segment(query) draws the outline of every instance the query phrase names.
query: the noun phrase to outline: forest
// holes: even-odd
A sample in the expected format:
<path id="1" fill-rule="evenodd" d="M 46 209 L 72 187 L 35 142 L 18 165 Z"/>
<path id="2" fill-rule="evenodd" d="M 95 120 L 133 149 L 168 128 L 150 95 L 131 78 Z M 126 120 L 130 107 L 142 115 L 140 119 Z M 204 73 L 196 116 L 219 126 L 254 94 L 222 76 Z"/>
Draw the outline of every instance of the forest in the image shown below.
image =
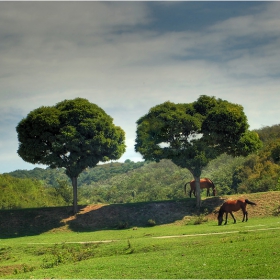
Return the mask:
<path id="1" fill-rule="evenodd" d="M 78 179 L 78 201 L 80 205 L 99 203 L 126 203 L 147 201 L 174 200 L 186 198 L 183 185 L 193 179 L 191 173 L 186 169 L 179 167 L 168 160 L 162 160 L 158 162 L 147 161 L 135 162 L 128 159 L 123 163 L 113 162 L 98 165 L 94 168 L 88 168 L 81 173 Z M 248 193 L 274 191 L 280 190 L 280 124 L 255 130 L 264 144 L 258 152 L 245 157 L 234 157 L 224 154 L 212 161 L 203 170 L 201 177 L 208 177 L 214 182 L 219 196 L 237 193 Z M 0 209 L 12 209 L 71 205 L 73 201 L 72 196 L 72 187 L 64 169 L 35 168 L 31 170 L 18 170 L 8 173 L 0 174 Z M 202 196 L 207 195 L 203 191 Z"/>

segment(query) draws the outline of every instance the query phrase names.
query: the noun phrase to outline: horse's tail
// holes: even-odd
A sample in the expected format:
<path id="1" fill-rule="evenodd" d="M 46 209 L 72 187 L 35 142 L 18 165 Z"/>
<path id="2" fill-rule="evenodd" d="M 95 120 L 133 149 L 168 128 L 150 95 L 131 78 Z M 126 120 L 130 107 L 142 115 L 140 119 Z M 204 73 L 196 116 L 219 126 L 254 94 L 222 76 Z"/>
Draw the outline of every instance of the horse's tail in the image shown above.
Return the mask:
<path id="1" fill-rule="evenodd" d="M 245 199 L 245 202 L 248 204 L 253 205 L 257 205 L 257 204 L 253 202 L 248 200 L 249 199 Z"/>
<path id="2" fill-rule="evenodd" d="M 187 182 L 184 186 L 184 192 L 186 195 L 186 191 L 187 185 L 191 182 Z"/>

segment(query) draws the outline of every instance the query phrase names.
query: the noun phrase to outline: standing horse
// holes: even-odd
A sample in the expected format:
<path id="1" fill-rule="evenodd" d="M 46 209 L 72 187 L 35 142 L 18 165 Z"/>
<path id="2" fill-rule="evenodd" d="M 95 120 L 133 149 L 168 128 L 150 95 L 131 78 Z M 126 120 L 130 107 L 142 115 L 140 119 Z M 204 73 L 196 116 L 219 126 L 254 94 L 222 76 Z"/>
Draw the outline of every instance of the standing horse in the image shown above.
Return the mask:
<path id="1" fill-rule="evenodd" d="M 216 194 L 216 189 L 214 184 L 211 179 L 205 178 L 201 178 L 200 181 L 200 189 L 202 189 L 206 188 L 207 190 L 207 196 L 210 196 L 210 188 L 212 188 L 213 194 L 214 197 Z M 190 194 L 189 192 L 190 198 L 192 193 L 193 193 L 195 197 L 196 195 L 195 179 L 191 181 L 186 183 L 184 189 L 186 195 L 186 189 L 188 184 L 190 184 Z"/>
<path id="2" fill-rule="evenodd" d="M 239 199 L 235 200 L 228 200 L 225 202 L 223 204 L 220 208 L 218 216 L 218 225 L 221 225 L 223 221 L 223 214 L 226 213 L 226 219 L 224 225 L 228 224 L 227 223 L 228 213 L 230 213 L 234 221 L 235 224 L 236 222 L 236 220 L 232 212 L 235 212 L 240 210 L 241 209 L 243 213 L 243 218 L 242 222 L 244 222 L 244 220 L 248 221 L 248 213 L 246 210 L 246 208 L 247 204 L 254 205 L 256 205 L 256 203 L 252 202 L 247 199 Z"/>

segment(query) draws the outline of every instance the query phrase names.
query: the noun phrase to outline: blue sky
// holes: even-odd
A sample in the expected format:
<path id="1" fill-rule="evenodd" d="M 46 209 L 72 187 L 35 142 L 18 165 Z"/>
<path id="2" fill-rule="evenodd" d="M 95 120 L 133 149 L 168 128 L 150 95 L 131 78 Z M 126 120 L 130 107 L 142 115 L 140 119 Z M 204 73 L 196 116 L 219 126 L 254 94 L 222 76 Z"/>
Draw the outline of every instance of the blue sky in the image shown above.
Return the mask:
<path id="1" fill-rule="evenodd" d="M 201 95 L 215 96 L 243 106 L 252 130 L 280 123 L 279 109 L 280 99 L 280 2 L 168 2 L 164 1 L 150 2 L 10 2 L 0 2 L 0 173 L 8 172 L 20 169 L 34 169 L 34 165 L 25 162 L 17 155 L 18 143 L 15 127 L 30 111 L 42 106 L 51 106 L 65 99 L 80 97 L 85 98 L 103 108 L 126 133 L 127 151 L 119 161 L 129 159 L 136 161 L 142 160 L 141 155 L 134 152 L 136 121 L 152 107 L 168 100 L 177 103 L 189 103 L 194 101 Z"/>

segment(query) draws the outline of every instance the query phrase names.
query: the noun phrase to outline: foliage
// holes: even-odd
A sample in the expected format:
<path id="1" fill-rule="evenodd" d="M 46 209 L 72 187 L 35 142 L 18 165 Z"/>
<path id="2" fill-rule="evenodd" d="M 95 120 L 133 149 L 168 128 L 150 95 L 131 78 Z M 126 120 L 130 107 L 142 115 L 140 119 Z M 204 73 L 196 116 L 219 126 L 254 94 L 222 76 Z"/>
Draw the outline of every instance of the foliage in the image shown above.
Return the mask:
<path id="1" fill-rule="evenodd" d="M 265 143 L 266 144 L 272 140 L 273 139 L 280 139 L 280 124 L 277 124 L 275 125 L 263 127 L 259 129 L 254 130 L 259 136 L 261 141 Z"/>
<path id="2" fill-rule="evenodd" d="M 269 142 L 269 147 L 268 154 L 269 160 L 270 160 L 277 164 L 280 164 L 280 137 L 279 139 L 272 141 Z"/>
<path id="3" fill-rule="evenodd" d="M 41 107 L 30 112 L 27 117 L 20 121 L 16 129 L 17 130 L 19 143 L 18 153 L 22 159 L 28 162 L 47 165 L 53 168 L 65 168 L 66 175 L 71 179 L 73 187 L 74 208 L 74 212 L 77 212 L 77 178 L 82 171 L 88 167 L 95 167 L 99 161 L 117 160 L 125 152 L 125 143 L 124 145 L 125 133 L 121 128 L 113 124 L 113 119 L 108 115 L 101 108 L 85 99 L 79 98 L 72 100 L 65 100 L 51 107 Z"/>
<path id="4" fill-rule="evenodd" d="M 210 162 L 208 166 L 202 171 L 202 177 L 210 178 L 214 183 L 217 190 L 217 195 L 228 195 L 236 193 L 238 185 L 236 185 L 233 174 L 238 168 L 242 168 L 243 165 L 246 160 L 246 157 L 233 157 L 226 154 L 222 154 L 222 155 Z M 240 184 L 241 182 L 237 183 Z"/>
<path id="5" fill-rule="evenodd" d="M 209 177 L 214 181 L 216 186 L 218 189 L 218 194 L 248 193 L 272 191 L 276 191 L 280 190 L 280 167 L 277 162 L 275 163 L 272 155 L 275 151 L 275 146 L 273 143 L 280 141 L 272 139 L 265 143 L 263 149 L 260 150 L 258 154 L 253 154 L 246 157 L 241 157 L 233 158 L 227 155 L 223 155 L 212 162 L 211 162 L 203 172 L 203 176 Z"/>
<path id="6" fill-rule="evenodd" d="M 127 159 L 124 163 L 114 162 L 98 165 L 93 168 L 87 168 L 79 175 L 79 186 L 78 191 L 80 204 L 103 203 L 124 203 L 150 201 L 181 199 L 185 198 L 183 190 L 184 184 L 192 179 L 191 173 L 185 169 L 177 166 L 170 160 L 162 160 L 158 163 L 146 161 L 138 162 L 134 162 Z M 275 148 L 279 144 L 280 126 L 273 126 L 274 133 L 262 133 L 262 130 L 258 130 L 264 142 L 263 148 L 256 154 L 250 155 L 246 157 L 241 156 L 235 157 L 225 154 L 223 154 L 210 162 L 202 171 L 201 176 L 211 178 L 216 186 L 219 196 L 237 193 L 242 193 L 275 190 L 280 190 L 280 180 L 279 163 L 274 159 L 277 155 Z M 71 183 L 65 173 L 63 168 L 57 169 L 46 168 L 46 169 L 36 167 L 32 170 L 18 170 L 4 175 L 10 175 L 17 178 L 25 179 L 27 181 L 15 180 L 6 181 L 6 188 L 0 197 L 1 209 L 21 208 L 32 207 L 34 205 L 47 206 L 58 206 L 66 204 L 62 197 L 57 195 L 55 189 L 58 185 L 57 181 L 65 181 Z M 41 201 L 36 202 L 28 197 L 33 197 L 33 185 L 45 195 L 36 197 Z M 26 203 L 17 197 L 21 193 L 21 184 L 26 184 Z M 30 194 L 28 194 L 29 190 L 28 184 L 30 184 Z M 202 196 L 205 196 L 205 192 L 202 192 Z M 267 127 L 263 129 L 267 132 Z M 2 183 L 6 180 L 2 179 Z"/>
<path id="7" fill-rule="evenodd" d="M 196 180 L 197 206 L 200 206 L 200 195 L 199 180 L 203 168 L 207 166 L 209 162 L 224 153 L 234 156 L 245 156 L 258 150 L 261 146 L 261 142 L 256 132 L 252 132 L 248 130 L 247 118 L 243 111 L 242 106 L 223 100 L 203 95 L 197 101 L 189 104 L 175 104 L 170 102 L 166 102 L 151 108 L 149 112 L 137 121 L 137 133 L 135 150 L 141 153 L 146 160 L 154 160 L 158 162 L 162 159 L 170 159 L 177 165 L 190 171 Z"/>
<path id="8" fill-rule="evenodd" d="M 0 190 L 1 194 L 0 199 L 0 209 L 16 209 L 25 208 L 40 207 L 61 205 L 65 205 L 61 196 L 56 194 L 53 188 L 47 188 L 43 186 L 41 182 L 35 179 L 29 178 L 21 179 L 10 176 L 6 174 L 0 175 Z"/>
<path id="9" fill-rule="evenodd" d="M 14 177 L 19 178 L 33 178 L 39 181 L 43 181 L 45 185 L 54 186 L 57 184 L 57 180 L 67 180 L 68 178 L 63 168 L 53 169 L 49 168 L 49 167 L 45 169 L 37 167 L 32 170 L 17 170 L 7 173 L 8 174 Z"/>
<path id="10" fill-rule="evenodd" d="M 236 169 L 233 176 L 235 183 L 236 191 L 239 193 L 245 193 L 258 192 L 273 191 L 280 190 L 279 186 L 280 172 L 280 166 L 273 163 L 265 158 L 260 158 L 262 157 L 256 155 L 252 155 L 247 158 L 243 165 Z"/>
<path id="11" fill-rule="evenodd" d="M 63 181 L 57 180 L 58 185 L 56 186 L 55 187 L 55 188 L 57 195 L 62 197 L 66 204 L 67 205 L 71 205 L 73 202 L 73 198 L 71 190 L 71 188 L 68 184 L 67 181 Z"/>
<path id="12" fill-rule="evenodd" d="M 164 158 L 170 159 L 179 166 L 189 169 L 194 176 L 200 176 L 202 169 L 212 160 L 224 152 L 231 155 L 246 155 L 257 150 L 261 146 L 257 133 L 248 131 L 247 119 L 241 106 L 219 99 L 213 97 L 201 96 L 196 102 L 189 104 L 176 104 L 168 102 L 156 106 L 150 109 L 149 113 L 144 116 L 137 121 L 137 135 L 135 149 L 142 154 L 145 159 L 158 161 Z M 166 145 L 161 147 L 162 143 Z"/>
<path id="13" fill-rule="evenodd" d="M 80 186 L 93 184 L 91 182 L 95 182 L 107 180 L 115 176 L 120 174 L 124 174 L 135 169 L 142 167 L 145 163 L 144 161 L 138 162 L 134 162 L 128 159 L 124 163 L 114 162 L 107 163 L 98 165 L 93 168 L 87 168 L 80 174 L 79 179 L 79 184 Z M 56 169 L 46 168 L 47 169 L 37 167 L 32 170 L 17 170 L 12 172 L 6 173 L 12 176 L 18 178 L 33 178 L 44 182 L 45 185 L 54 186 L 57 184 L 57 180 L 70 180 L 65 173 L 65 169 L 61 168 Z"/>
<path id="14" fill-rule="evenodd" d="M 156 225 L 156 221 L 153 219 L 149 219 L 147 223 L 148 226 L 155 226 Z"/>
<path id="15" fill-rule="evenodd" d="M 146 163 L 141 167 L 133 170 L 127 173 L 120 174 L 107 180 L 97 182 L 93 182 L 89 185 L 79 188 L 79 196 L 86 200 L 83 200 L 84 204 L 97 203 L 95 202 L 119 203 L 165 200 L 184 198 L 183 187 L 186 181 L 190 181 L 191 175 L 188 171 L 178 167 L 169 160 L 163 160 L 158 163 L 152 162 Z"/>
<path id="16" fill-rule="evenodd" d="M 261 136 L 260 137 L 264 140 L 264 145 L 257 155 L 251 155 L 246 158 L 242 165 L 236 168 L 233 173 L 233 177 L 234 185 L 231 187 L 237 191 L 235 192 L 244 193 L 261 192 L 270 191 L 275 191 L 280 190 L 280 168 L 279 164 L 280 152 L 280 125 L 275 125 L 270 128 L 266 127 L 262 130 L 258 130 Z"/>

